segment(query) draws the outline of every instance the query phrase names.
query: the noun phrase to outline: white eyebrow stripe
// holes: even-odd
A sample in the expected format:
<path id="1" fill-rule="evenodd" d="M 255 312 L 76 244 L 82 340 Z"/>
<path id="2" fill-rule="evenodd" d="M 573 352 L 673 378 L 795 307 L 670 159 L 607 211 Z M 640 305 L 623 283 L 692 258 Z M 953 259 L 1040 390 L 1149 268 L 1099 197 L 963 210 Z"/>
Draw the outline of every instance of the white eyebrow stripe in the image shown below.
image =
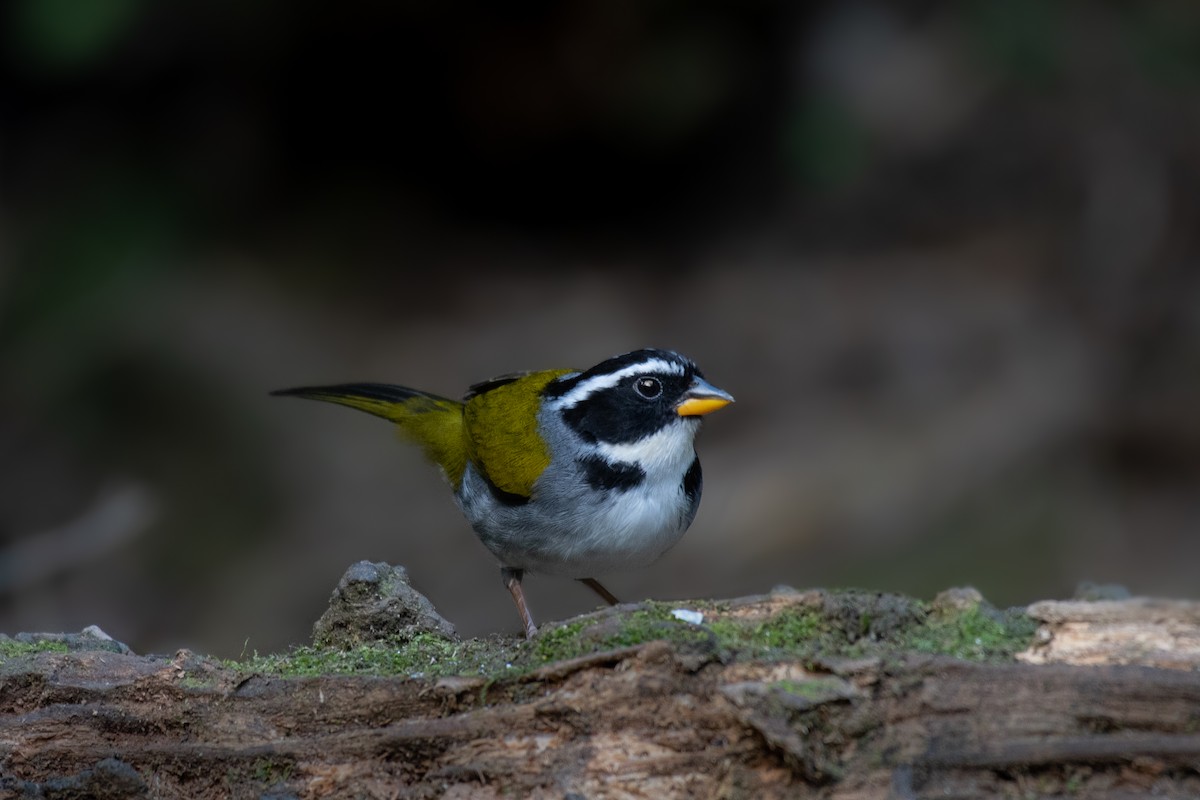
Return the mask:
<path id="1" fill-rule="evenodd" d="M 648 373 L 667 373 L 681 376 L 685 374 L 684 366 L 675 362 L 658 359 L 652 359 L 630 365 L 613 373 L 595 376 L 581 383 L 557 401 L 559 408 L 571 408 L 595 392 L 618 385 L 623 379 L 636 375 Z"/>

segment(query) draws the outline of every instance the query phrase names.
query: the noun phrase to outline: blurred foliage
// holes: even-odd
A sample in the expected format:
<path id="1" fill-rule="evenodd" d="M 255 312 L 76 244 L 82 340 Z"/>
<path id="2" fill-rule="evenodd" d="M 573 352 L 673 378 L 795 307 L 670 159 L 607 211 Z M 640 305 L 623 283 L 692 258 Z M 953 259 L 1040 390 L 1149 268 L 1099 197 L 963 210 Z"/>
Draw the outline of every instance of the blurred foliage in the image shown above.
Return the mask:
<path id="1" fill-rule="evenodd" d="M 497 371 L 583 362 L 643 344 L 681 347 L 740 398 L 704 444 L 711 483 L 699 523 L 738 527 L 721 535 L 697 531 L 673 563 L 631 584 L 638 593 L 763 591 L 766 582 L 854 583 L 926 593 L 971 579 L 1000 603 L 1070 590 L 1078 579 L 1131 582 L 1136 590 L 1187 591 L 1197 551 L 1200 375 L 1200 243 L 1191 221 L 1200 205 L 1200 6 L 1179 0 L 1138 3 L 1016 0 L 786 3 L 651 2 L 350 4 L 12 1 L 0 9 L 0 362 L 7 368 L 0 408 L 0 630 L 100 625 L 139 648 L 182 645 L 237 652 L 250 634 L 263 649 L 302 637 L 344 564 L 366 556 L 404 562 L 460 615 L 481 606 L 464 628 L 494 629 L 491 604 L 458 597 L 475 580 L 453 512 L 404 454 L 362 442 L 378 430 L 266 404 L 267 389 L 324 377 L 430 382 L 445 393 Z M 104 518 L 105 498 L 131 485 L 152 497 L 152 522 L 99 551 L 61 552 Z"/>
<path id="2" fill-rule="evenodd" d="M 77 0 L 13 0 L 8 6 L 9 21 L 7 26 L 10 46 L 15 48 L 36 68 L 50 72 L 84 69 L 102 59 L 118 46 L 145 11 L 143 0 L 110 0 L 100 3 Z"/>
<path id="3" fill-rule="evenodd" d="M 1048 86 L 1061 76 L 1064 40 L 1070 34 L 1062 5 L 1023 0 L 1001 3 L 994 0 L 976 0 L 965 4 L 965 16 L 980 54 L 1000 69 L 1007 79 L 1029 89 Z"/>
<path id="4" fill-rule="evenodd" d="M 815 97 L 795 111 L 791 124 L 786 130 L 785 144 L 787 160 L 795 175 L 808 187 L 815 191 L 833 191 L 851 185 L 864 174 L 868 166 L 869 148 L 865 130 L 854 119 L 850 113 L 833 98 Z"/>

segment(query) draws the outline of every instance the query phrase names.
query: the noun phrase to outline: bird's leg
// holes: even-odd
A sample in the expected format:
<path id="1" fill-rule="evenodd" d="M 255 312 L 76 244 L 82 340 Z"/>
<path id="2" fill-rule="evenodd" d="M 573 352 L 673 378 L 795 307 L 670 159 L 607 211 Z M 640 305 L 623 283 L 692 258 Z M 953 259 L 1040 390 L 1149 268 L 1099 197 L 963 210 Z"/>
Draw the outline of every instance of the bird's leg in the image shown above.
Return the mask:
<path id="1" fill-rule="evenodd" d="M 619 604 L 620 601 L 598 581 L 593 578 L 580 578 L 579 581 L 591 589 L 610 605 L 614 606 Z"/>
<path id="2" fill-rule="evenodd" d="M 525 629 L 526 639 L 532 639 L 537 632 L 537 628 L 529 611 L 525 600 L 521 584 L 524 570 L 501 567 L 501 574 L 504 584 L 512 596 Z"/>

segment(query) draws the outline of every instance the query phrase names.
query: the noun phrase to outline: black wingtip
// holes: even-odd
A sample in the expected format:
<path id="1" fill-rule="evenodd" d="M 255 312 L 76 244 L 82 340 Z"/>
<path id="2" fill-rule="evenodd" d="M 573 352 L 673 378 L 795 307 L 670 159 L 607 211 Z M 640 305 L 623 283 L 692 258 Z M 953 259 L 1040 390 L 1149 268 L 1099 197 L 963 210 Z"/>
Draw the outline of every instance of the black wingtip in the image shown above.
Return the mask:
<path id="1" fill-rule="evenodd" d="M 309 387 L 295 387 L 297 388 L 277 389 L 268 392 L 268 396 L 304 396 L 312 392 L 314 390 Z"/>
<path id="2" fill-rule="evenodd" d="M 398 403 L 417 397 L 422 397 L 441 402 L 454 402 L 440 396 L 407 387 L 380 383 L 354 383 L 334 385 L 301 387 L 269 391 L 270 396 L 294 396 L 310 399 L 338 402 L 353 398 L 391 403 Z"/>

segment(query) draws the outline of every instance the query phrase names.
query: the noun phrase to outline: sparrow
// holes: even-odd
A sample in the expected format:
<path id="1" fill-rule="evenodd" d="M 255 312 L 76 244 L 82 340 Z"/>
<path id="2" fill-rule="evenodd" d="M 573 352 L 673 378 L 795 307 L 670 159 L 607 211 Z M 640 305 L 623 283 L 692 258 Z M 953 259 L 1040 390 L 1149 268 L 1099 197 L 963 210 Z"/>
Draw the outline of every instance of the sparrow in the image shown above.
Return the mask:
<path id="1" fill-rule="evenodd" d="M 538 631 L 523 594 L 522 580 L 526 571 L 576 578 L 613 606 L 619 601 L 594 576 L 646 565 L 659 558 L 682 537 L 696 515 L 702 491 L 702 470 L 693 444 L 703 416 L 735 401 L 731 395 L 709 383 L 692 360 L 669 350 L 643 349 L 611 357 L 586 370 L 556 369 L 509 374 L 472 385 L 461 401 L 391 383 L 357 383 L 284 389 L 270 393 L 336 403 L 394 422 L 402 438 L 416 444 L 445 475 L 458 506 L 483 544 L 499 561 L 502 580 L 516 606 L 528 639 Z"/>

